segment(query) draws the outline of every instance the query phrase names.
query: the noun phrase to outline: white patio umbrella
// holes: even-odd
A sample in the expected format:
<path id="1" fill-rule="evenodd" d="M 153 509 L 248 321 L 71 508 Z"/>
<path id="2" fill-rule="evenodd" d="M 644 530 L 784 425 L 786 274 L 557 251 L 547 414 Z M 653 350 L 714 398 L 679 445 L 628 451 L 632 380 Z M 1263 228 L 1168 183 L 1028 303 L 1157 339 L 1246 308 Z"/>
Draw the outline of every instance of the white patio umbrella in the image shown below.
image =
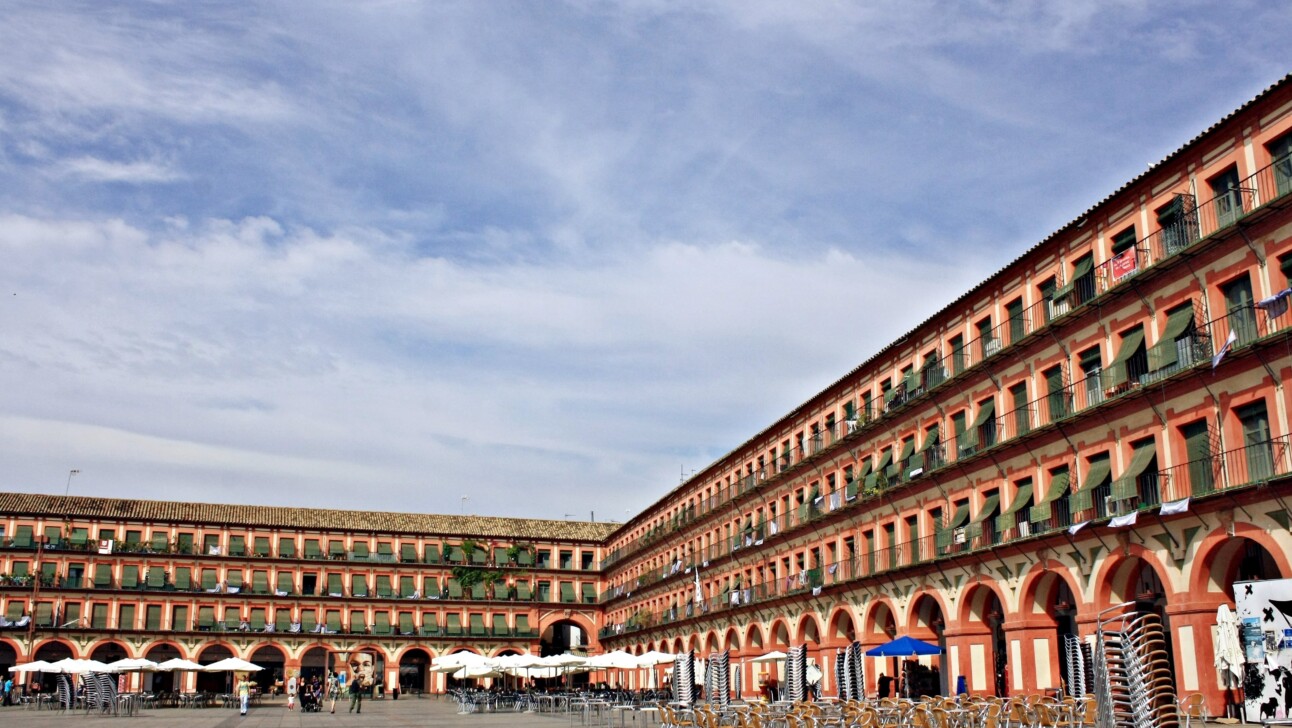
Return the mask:
<path id="1" fill-rule="evenodd" d="M 594 670 L 599 669 L 634 669 L 640 666 L 638 658 L 631 654 L 621 650 L 617 650 L 587 659 L 586 666 Z"/>
<path id="2" fill-rule="evenodd" d="M 107 664 L 96 660 L 88 659 L 79 659 L 65 658 L 49 665 L 45 672 L 60 674 L 81 674 L 89 672 L 106 673 L 113 673 L 117 671 Z"/>
<path id="3" fill-rule="evenodd" d="M 1242 685 L 1245 658 L 1239 637 L 1240 623 L 1238 617 L 1226 604 L 1221 604 L 1217 611 L 1216 638 L 1214 648 L 1215 655 L 1214 664 L 1220 674 L 1222 684 L 1225 689 L 1225 708 L 1228 715 L 1232 703 L 1230 690 Z"/>
<path id="4" fill-rule="evenodd" d="M 637 656 L 639 667 L 650 668 L 649 673 L 650 677 L 649 684 L 649 688 L 655 688 L 657 683 L 657 677 L 655 667 L 661 664 L 669 664 L 676 661 L 677 656 L 668 653 L 652 650 Z"/>
<path id="5" fill-rule="evenodd" d="M 498 678 L 503 676 L 503 673 L 498 670 L 495 666 L 487 663 L 482 664 L 461 666 L 453 676 L 460 679 L 481 678 Z"/>
<path id="6" fill-rule="evenodd" d="M 748 662 L 758 663 L 782 661 L 786 659 L 788 655 L 786 653 L 779 651 L 773 651 L 752 659 Z"/>
<path id="7" fill-rule="evenodd" d="M 230 657 L 205 666 L 201 668 L 205 671 L 212 672 L 230 671 L 241 672 L 250 672 L 259 671 L 265 668 L 240 658 Z"/>
<path id="8" fill-rule="evenodd" d="M 108 664 L 119 672 L 149 672 L 158 670 L 158 663 L 144 658 L 124 658 Z"/>
<path id="9" fill-rule="evenodd" d="M 162 671 L 202 671 L 206 669 L 206 666 L 187 660 L 180 658 L 173 658 L 157 664 L 157 670 Z"/>
<path id="10" fill-rule="evenodd" d="M 51 663 L 41 660 L 31 662 L 13 666 L 8 668 L 9 672 L 25 673 L 32 672 L 46 672 L 50 671 Z"/>

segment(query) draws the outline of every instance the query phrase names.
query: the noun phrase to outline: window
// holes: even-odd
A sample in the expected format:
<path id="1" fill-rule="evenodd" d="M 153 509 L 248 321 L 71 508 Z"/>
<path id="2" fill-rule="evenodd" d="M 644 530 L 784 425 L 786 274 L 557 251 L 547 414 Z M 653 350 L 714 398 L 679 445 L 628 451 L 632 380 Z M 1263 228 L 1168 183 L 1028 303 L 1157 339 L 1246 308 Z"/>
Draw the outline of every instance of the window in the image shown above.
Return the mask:
<path id="1" fill-rule="evenodd" d="M 1096 345 L 1080 352 L 1078 357 L 1084 383 L 1083 391 L 1086 398 L 1085 406 L 1092 406 L 1103 402 L 1103 390 L 1101 385 L 1102 359 L 1100 347 Z"/>
<path id="2" fill-rule="evenodd" d="M 1268 147 L 1271 156 L 1277 194 L 1281 196 L 1292 191 L 1292 133 L 1288 133 L 1271 143 Z"/>
<path id="3" fill-rule="evenodd" d="M 1206 418 L 1180 426 L 1179 431 L 1184 444 L 1187 461 L 1186 473 L 1189 479 L 1187 487 L 1181 495 L 1191 494 L 1202 495 L 1211 492 L 1214 488 L 1214 464 L 1211 443 L 1212 437 Z"/>
<path id="4" fill-rule="evenodd" d="M 1141 324 L 1121 332 L 1118 354 L 1101 375 L 1105 394 L 1112 395 L 1120 392 L 1139 382 L 1139 377 L 1147 372 L 1147 357 L 1144 342 L 1144 331 Z"/>
<path id="5" fill-rule="evenodd" d="M 1206 357 L 1205 352 L 1194 351 L 1194 334 L 1195 328 L 1192 301 L 1168 311 L 1166 323 L 1159 341 L 1148 353 L 1148 365 L 1152 371 L 1168 373 L 1187 367 Z"/>
<path id="6" fill-rule="evenodd" d="M 952 415 L 951 417 L 955 442 L 957 449 L 962 448 L 967 444 L 965 436 L 967 417 L 967 411 L 963 410 Z"/>
<path id="7" fill-rule="evenodd" d="M 1166 255 L 1172 255 L 1186 248 L 1196 242 L 1199 236 L 1197 216 L 1194 199 L 1191 195 L 1178 195 L 1170 202 L 1156 210 L 1157 223 L 1162 232 L 1162 246 Z"/>
<path id="8" fill-rule="evenodd" d="M 1047 323 L 1050 319 L 1053 305 L 1052 301 L 1055 295 L 1057 288 L 1056 277 L 1051 276 L 1040 283 L 1037 288 L 1042 304 L 1040 307 L 1040 314 L 1043 318 L 1042 323 Z"/>
<path id="9" fill-rule="evenodd" d="M 1109 516 L 1123 515 L 1133 509 L 1156 505 L 1161 502 L 1156 462 L 1156 446 L 1154 438 L 1149 437 L 1132 444 L 1132 455 L 1129 466 L 1119 479 L 1112 484 L 1109 500 Z"/>
<path id="10" fill-rule="evenodd" d="M 976 327 L 980 344 L 980 355 L 984 359 L 999 351 L 1001 342 L 993 337 L 992 330 L 992 324 L 990 316 L 977 322 Z"/>
<path id="11" fill-rule="evenodd" d="M 1216 218 L 1217 228 L 1222 228 L 1234 223 L 1244 212 L 1244 203 L 1237 166 L 1233 165 L 1221 173 L 1207 180 L 1213 194 L 1213 205 Z"/>
<path id="12" fill-rule="evenodd" d="M 1249 343 L 1257 338 L 1256 325 L 1256 318 L 1254 314 L 1252 289 L 1248 274 L 1243 275 L 1223 285 L 1221 290 L 1228 313 L 1229 329 L 1237 335 L 1236 345 L 1240 346 Z M 1224 343 L 1219 341 L 1214 343 L 1218 349 Z"/>
<path id="13" fill-rule="evenodd" d="M 1138 242 L 1134 225 L 1116 234 L 1112 240 L 1112 254 L 1115 257 L 1132 248 Z"/>
<path id="14" fill-rule="evenodd" d="M 951 351 L 952 369 L 953 376 L 963 372 L 966 366 L 964 347 L 964 340 L 962 335 L 956 335 L 949 340 L 949 346 Z"/>
<path id="15" fill-rule="evenodd" d="M 1016 538 L 1030 535 L 1029 526 L 1029 511 L 1033 501 L 1033 484 L 1031 478 L 1024 478 L 1015 482 L 1014 496 L 1007 507 L 996 520 L 996 530 L 998 535 L 1003 538 Z"/>
<path id="16" fill-rule="evenodd" d="M 1247 476 L 1242 482 L 1251 483 L 1269 479 L 1274 473 L 1273 454 L 1271 448 L 1269 423 L 1266 406 L 1263 400 L 1235 409 L 1235 413 L 1241 425 L 1247 470 Z"/>
<path id="17" fill-rule="evenodd" d="M 1030 419 L 1031 412 L 1028 406 L 1027 386 L 1025 379 L 1011 387 L 1009 391 L 1012 400 L 1013 414 L 1014 436 L 1023 435 L 1030 431 L 1031 424 Z"/>
<path id="18" fill-rule="evenodd" d="M 561 550 L 559 553 L 559 568 L 563 570 L 568 570 L 573 568 L 573 551 Z"/>
<path id="19" fill-rule="evenodd" d="M 1069 396 L 1065 389 L 1062 365 L 1057 365 L 1045 370 L 1042 374 L 1046 383 L 1046 404 L 1048 409 L 1046 422 L 1054 422 L 1067 416 L 1069 412 L 1068 400 Z"/>
<path id="20" fill-rule="evenodd" d="M 1292 287 L 1292 254 L 1287 254 L 1278 258 L 1280 269 L 1284 277 L 1285 283 L 1287 287 Z"/>
<path id="21" fill-rule="evenodd" d="M 1068 465 L 1063 465 L 1049 470 L 1048 486 L 1043 493 L 1034 498 L 1036 504 L 1029 510 L 1028 517 L 1033 531 L 1042 532 L 1070 525 L 1069 499 L 1067 498 L 1070 479 Z"/>
<path id="22" fill-rule="evenodd" d="M 1054 310 L 1056 316 L 1066 312 L 1071 308 L 1083 305 L 1095 296 L 1095 287 L 1093 254 L 1088 253 L 1075 260 L 1068 284 L 1056 291 L 1056 304 Z M 1063 306 L 1058 305 L 1060 300 L 1064 302 Z"/>
<path id="23" fill-rule="evenodd" d="M 1005 309 L 1008 323 L 1009 339 L 1009 343 L 1013 344 L 1025 337 L 1026 331 L 1023 302 L 1021 298 L 1017 298 L 1006 304 Z"/>
<path id="24" fill-rule="evenodd" d="M 1111 466 L 1109 453 L 1102 453 L 1091 457 L 1087 460 L 1086 477 L 1072 493 L 1069 498 L 1071 514 L 1074 519 L 1088 520 L 1092 518 L 1098 518 L 1106 516 L 1105 501 L 1111 490 Z"/>

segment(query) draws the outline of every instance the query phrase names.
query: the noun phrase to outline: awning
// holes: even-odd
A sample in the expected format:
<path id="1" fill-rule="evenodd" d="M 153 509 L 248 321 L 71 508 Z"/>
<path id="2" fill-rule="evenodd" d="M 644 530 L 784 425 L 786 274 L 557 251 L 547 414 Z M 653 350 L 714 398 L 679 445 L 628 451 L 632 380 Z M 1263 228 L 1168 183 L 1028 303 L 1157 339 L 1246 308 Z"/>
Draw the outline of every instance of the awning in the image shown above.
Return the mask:
<path id="1" fill-rule="evenodd" d="M 1091 273 L 1094 267 L 1093 257 L 1088 255 L 1080 260 L 1074 267 L 1071 279 L 1073 283 Z"/>
<path id="2" fill-rule="evenodd" d="M 1050 487 L 1043 497 L 1030 509 L 1029 520 L 1033 522 L 1041 521 L 1050 518 L 1052 514 L 1052 503 L 1065 495 L 1070 481 L 1070 474 L 1066 471 L 1055 475 L 1051 480 Z"/>
<path id="3" fill-rule="evenodd" d="M 935 444 L 938 442 L 940 434 L 939 427 L 936 423 L 927 433 L 923 444 L 918 451 L 922 453 L 925 452 Z"/>
<path id="4" fill-rule="evenodd" d="M 969 512 L 968 503 L 958 507 L 952 519 L 949 523 L 943 530 L 952 530 L 961 527 L 968 520 Z"/>
<path id="5" fill-rule="evenodd" d="M 999 493 L 986 498 L 976 517 L 971 521 L 971 525 L 983 522 L 996 508 L 999 502 Z"/>
<path id="6" fill-rule="evenodd" d="M 897 461 L 900 463 L 905 461 L 913 454 L 915 446 L 915 438 L 913 437 L 910 439 L 905 441 Z"/>
<path id="7" fill-rule="evenodd" d="M 1029 505 L 1031 501 L 1033 489 L 1033 485 L 1029 483 L 1018 488 L 1016 495 L 1009 505 L 1001 514 L 1001 516 L 1011 515 Z"/>
<path id="8" fill-rule="evenodd" d="M 972 423 L 972 430 L 975 430 L 983 425 L 994 415 L 994 406 L 995 404 L 994 399 L 987 400 L 985 404 L 980 405 L 980 410 L 978 415 Z"/>
<path id="9" fill-rule="evenodd" d="M 1135 448 L 1131 463 L 1125 473 L 1114 483 L 1111 495 L 1114 500 L 1125 500 L 1138 495 L 1137 479 L 1146 471 L 1156 454 L 1155 442 L 1149 442 Z"/>
<path id="10" fill-rule="evenodd" d="M 1168 314 L 1166 325 L 1158 342 L 1149 353 L 1150 367 L 1154 371 L 1174 365 L 1178 362 L 1178 351 L 1176 341 L 1190 329 L 1194 321 L 1194 314 L 1192 302 Z"/>
<path id="11" fill-rule="evenodd" d="M 1141 326 L 1124 336 L 1121 346 L 1116 357 L 1103 373 L 1104 377 L 1103 383 L 1105 387 L 1116 387 L 1126 383 L 1128 373 L 1126 364 L 1144 342 L 1144 332 Z"/>
<path id="12" fill-rule="evenodd" d="M 1085 493 L 1104 483 L 1108 478 L 1111 471 L 1110 460 L 1106 457 L 1103 457 L 1090 463 L 1090 468 L 1085 479 L 1073 493 Z"/>
<path id="13" fill-rule="evenodd" d="M 892 462 L 893 452 L 893 448 L 886 448 L 883 453 L 875 469 L 876 473 L 883 473 Z"/>

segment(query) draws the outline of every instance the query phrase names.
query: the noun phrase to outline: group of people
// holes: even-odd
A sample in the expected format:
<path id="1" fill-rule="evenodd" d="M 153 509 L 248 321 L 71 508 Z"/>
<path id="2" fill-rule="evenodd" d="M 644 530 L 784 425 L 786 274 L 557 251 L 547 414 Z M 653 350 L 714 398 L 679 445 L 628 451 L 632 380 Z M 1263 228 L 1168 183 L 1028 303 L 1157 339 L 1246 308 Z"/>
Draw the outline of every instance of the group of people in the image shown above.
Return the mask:
<path id="1" fill-rule="evenodd" d="M 353 679 L 348 680 L 345 672 L 332 671 L 327 675 L 326 684 L 317 676 L 308 679 L 299 677 L 293 672 L 285 684 L 288 710 L 296 710 L 298 697 L 302 712 L 321 711 L 322 704 L 325 699 L 331 699 L 330 713 L 335 713 L 337 700 L 349 697 L 349 712 L 361 714 L 364 693 L 371 689 L 371 684 L 362 673 L 357 673 Z M 246 716 L 252 691 L 252 684 L 248 675 L 243 674 L 236 687 L 236 694 L 239 699 L 241 716 Z"/>

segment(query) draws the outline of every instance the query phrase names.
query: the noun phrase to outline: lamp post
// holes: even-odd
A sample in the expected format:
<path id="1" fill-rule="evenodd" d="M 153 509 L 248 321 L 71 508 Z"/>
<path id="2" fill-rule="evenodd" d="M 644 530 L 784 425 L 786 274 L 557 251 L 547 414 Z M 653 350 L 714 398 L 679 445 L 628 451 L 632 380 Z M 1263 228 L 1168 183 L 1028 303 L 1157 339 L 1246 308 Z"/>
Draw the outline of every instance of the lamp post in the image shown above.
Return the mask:
<path id="1" fill-rule="evenodd" d="M 66 485 L 65 490 L 65 498 L 70 494 L 70 484 L 73 477 L 80 474 L 80 469 L 73 469 L 69 471 Z"/>

